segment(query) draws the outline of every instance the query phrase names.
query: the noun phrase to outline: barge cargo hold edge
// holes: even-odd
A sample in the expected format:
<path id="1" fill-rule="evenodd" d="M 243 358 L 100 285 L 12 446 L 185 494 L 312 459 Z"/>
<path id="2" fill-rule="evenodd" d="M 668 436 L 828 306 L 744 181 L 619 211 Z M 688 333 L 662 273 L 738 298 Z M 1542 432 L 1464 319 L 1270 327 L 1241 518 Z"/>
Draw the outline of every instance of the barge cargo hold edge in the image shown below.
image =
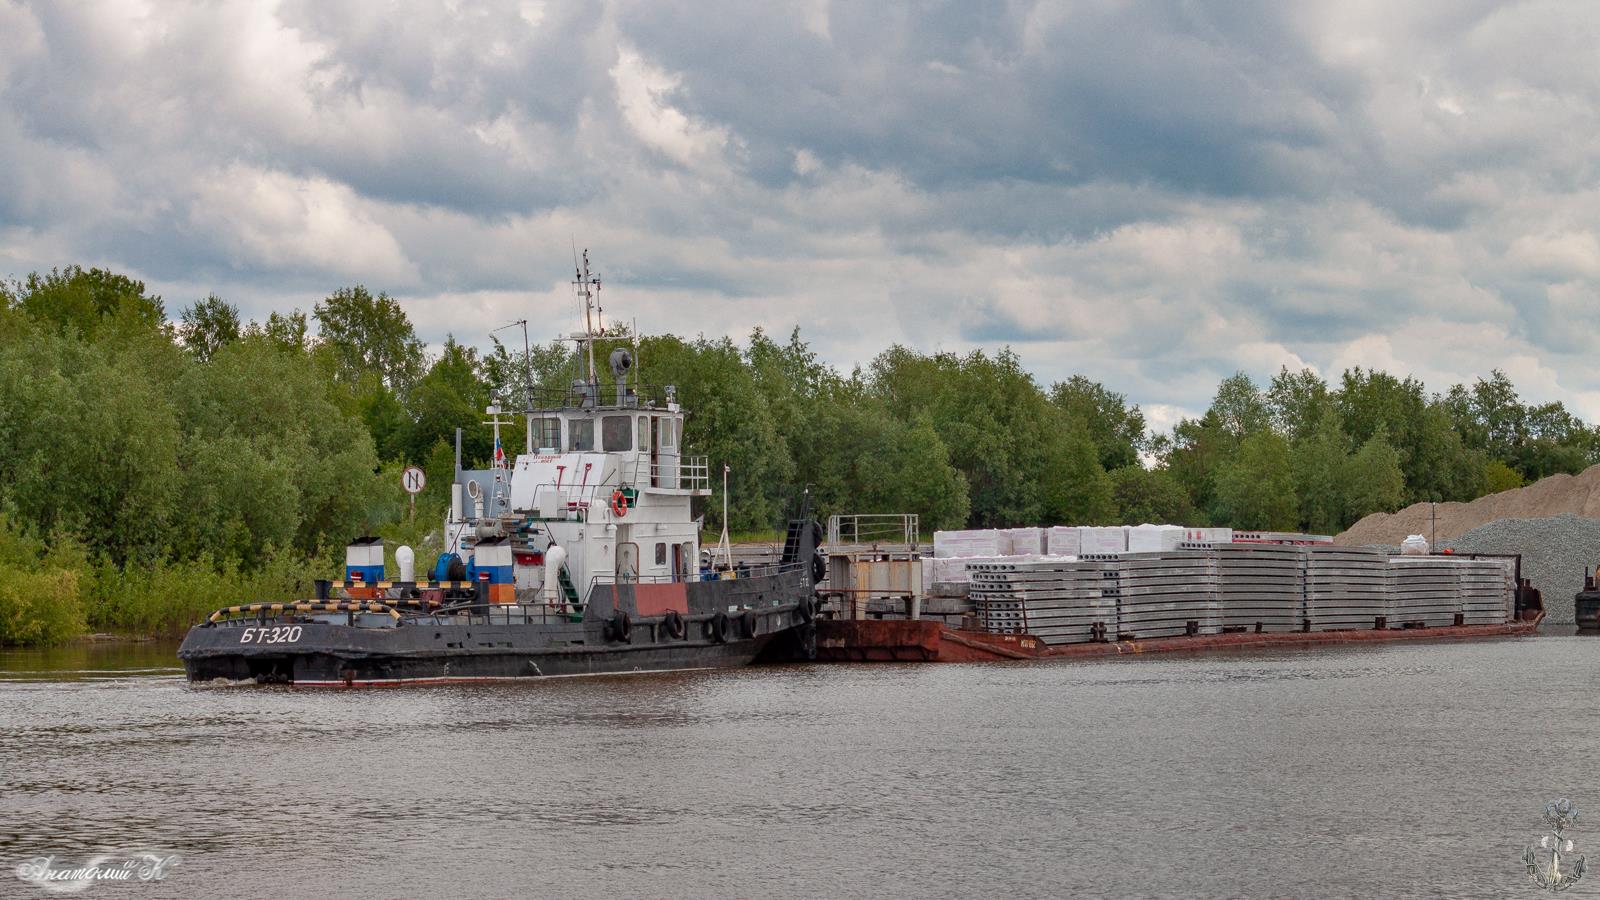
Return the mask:
<path id="1" fill-rule="evenodd" d="M 1309 632 L 1263 633 L 1245 632 L 1050 646 L 1028 634 L 1000 634 L 954 629 L 938 621 L 881 619 L 817 621 L 817 660 L 832 662 L 968 662 L 1081 658 L 1184 652 L 1207 652 L 1312 647 L 1339 644 L 1373 644 L 1402 641 L 1463 640 L 1535 634 L 1545 614 L 1539 610 L 1533 617 L 1496 624 L 1449 626 L 1413 629 L 1362 629 Z"/>

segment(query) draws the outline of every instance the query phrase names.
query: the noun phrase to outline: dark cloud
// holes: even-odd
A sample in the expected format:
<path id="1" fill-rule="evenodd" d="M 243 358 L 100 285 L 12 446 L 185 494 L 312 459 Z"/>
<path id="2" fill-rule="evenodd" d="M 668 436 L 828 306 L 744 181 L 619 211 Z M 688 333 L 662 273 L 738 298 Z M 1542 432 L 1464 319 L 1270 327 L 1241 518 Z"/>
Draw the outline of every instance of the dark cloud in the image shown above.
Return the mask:
<path id="1" fill-rule="evenodd" d="M 798 321 L 825 358 L 849 366 L 894 341 L 947 351 L 1015 344 L 1045 382 L 1082 370 L 1168 415 L 1204 407 L 1217 378 L 1242 368 L 1264 378 L 1280 366 L 1392 366 L 1444 384 L 1502 363 L 1534 399 L 1563 399 L 1600 418 L 1600 379 L 1586 362 L 1600 291 L 1594 132 L 1600 85 L 1591 63 L 1600 17 L 1592 7 L 1436 1 L 1369 9 L 1346 4 L 946 2 L 905 6 L 800 0 L 788 4 L 511 2 L 394 9 L 297 1 L 274 6 L 0 3 L 0 275 L 80 262 L 125 268 L 164 290 L 173 309 L 215 289 L 256 315 L 285 302 L 304 308 L 339 285 L 361 281 L 400 296 L 429 339 L 477 334 L 533 303 L 548 319 L 560 312 L 573 244 L 595 248 L 613 308 L 650 329 L 741 335 L 757 325 L 783 335 Z"/>

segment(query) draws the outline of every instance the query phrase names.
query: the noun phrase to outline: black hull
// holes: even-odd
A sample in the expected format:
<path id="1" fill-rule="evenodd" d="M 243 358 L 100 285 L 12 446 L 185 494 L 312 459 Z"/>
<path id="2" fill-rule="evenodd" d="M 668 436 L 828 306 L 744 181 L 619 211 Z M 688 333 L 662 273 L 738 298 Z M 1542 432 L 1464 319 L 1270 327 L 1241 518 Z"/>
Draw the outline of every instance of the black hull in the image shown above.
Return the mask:
<path id="1" fill-rule="evenodd" d="M 280 615 L 194 626 L 177 653 L 191 682 L 226 680 L 318 686 L 385 685 L 635 673 L 745 666 L 760 660 L 808 659 L 815 656 L 815 627 L 810 622 L 811 584 L 803 573 L 684 585 L 680 593 L 689 608 L 677 635 L 666 615 L 639 615 L 640 603 L 650 601 L 643 590 L 597 586 L 580 621 L 542 609 L 480 607 L 455 613 L 409 616 L 397 622 L 384 614 Z M 628 615 L 628 634 L 617 634 L 618 615 Z"/>

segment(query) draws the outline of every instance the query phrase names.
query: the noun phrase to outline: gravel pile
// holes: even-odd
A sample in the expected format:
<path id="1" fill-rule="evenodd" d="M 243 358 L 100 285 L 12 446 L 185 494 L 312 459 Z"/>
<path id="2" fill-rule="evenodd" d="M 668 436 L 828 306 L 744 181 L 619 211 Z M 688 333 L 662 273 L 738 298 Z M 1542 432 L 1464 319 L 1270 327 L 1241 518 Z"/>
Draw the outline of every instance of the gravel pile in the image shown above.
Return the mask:
<path id="1" fill-rule="evenodd" d="M 1582 587 L 1585 573 L 1600 563 L 1600 519 L 1569 515 L 1552 517 L 1500 519 L 1477 527 L 1453 540 L 1441 541 L 1441 548 L 1454 548 L 1457 552 L 1496 553 L 1522 553 L 1522 575 L 1543 593 L 1548 622 L 1552 624 L 1572 624 L 1574 620 L 1573 597 Z"/>

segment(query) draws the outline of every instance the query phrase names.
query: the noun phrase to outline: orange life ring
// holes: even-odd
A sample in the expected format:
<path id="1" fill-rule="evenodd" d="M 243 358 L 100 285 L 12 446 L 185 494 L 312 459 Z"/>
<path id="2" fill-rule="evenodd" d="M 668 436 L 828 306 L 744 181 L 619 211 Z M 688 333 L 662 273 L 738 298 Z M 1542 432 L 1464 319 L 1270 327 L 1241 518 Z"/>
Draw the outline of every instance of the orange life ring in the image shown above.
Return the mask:
<path id="1" fill-rule="evenodd" d="M 621 489 L 616 489 L 611 497 L 610 504 L 611 511 L 615 517 L 620 518 L 625 516 L 627 511 L 627 506 L 626 497 Z"/>

